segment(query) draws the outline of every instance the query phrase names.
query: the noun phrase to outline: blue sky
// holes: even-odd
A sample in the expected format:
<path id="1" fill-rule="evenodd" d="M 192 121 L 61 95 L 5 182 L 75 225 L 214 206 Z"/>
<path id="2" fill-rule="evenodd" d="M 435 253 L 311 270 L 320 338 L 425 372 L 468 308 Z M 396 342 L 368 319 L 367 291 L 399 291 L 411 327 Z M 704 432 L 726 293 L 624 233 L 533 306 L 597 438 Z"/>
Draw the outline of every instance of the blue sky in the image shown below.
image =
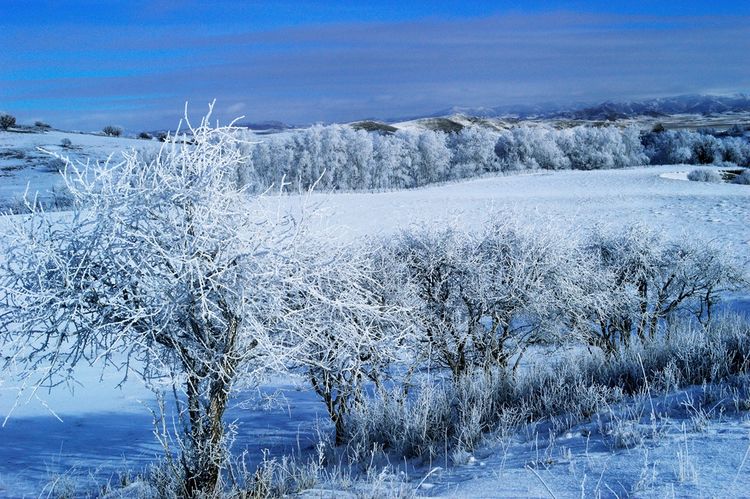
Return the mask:
<path id="1" fill-rule="evenodd" d="M 110 122 L 134 130 L 174 126 L 187 100 L 197 113 L 216 97 L 218 117 L 224 120 L 243 115 L 250 121 L 279 120 L 295 123 L 347 121 L 369 117 L 380 119 L 429 113 L 452 106 L 491 106 L 543 103 L 592 102 L 691 93 L 750 92 L 750 1 L 569 2 L 447 1 L 196 1 L 72 1 L 0 0 L 0 26 L 4 37 L 0 58 L 0 110 L 15 114 L 23 123 L 39 119 L 64 128 L 97 129 Z"/>

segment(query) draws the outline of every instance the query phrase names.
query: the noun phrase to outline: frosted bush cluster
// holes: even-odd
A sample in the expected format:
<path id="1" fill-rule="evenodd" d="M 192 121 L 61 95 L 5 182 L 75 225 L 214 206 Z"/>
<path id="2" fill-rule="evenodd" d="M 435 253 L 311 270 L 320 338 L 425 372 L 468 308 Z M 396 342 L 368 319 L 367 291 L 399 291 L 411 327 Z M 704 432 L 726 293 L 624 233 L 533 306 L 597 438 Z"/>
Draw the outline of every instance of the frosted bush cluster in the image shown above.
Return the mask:
<path id="1" fill-rule="evenodd" d="M 745 169 L 744 171 L 739 174 L 733 179 L 733 183 L 743 185 L 750 185 L 750 169 Z"/>
<path id="2" fill-rule="evenodd" d="M 718 171 L 713 170 L 703 169 L 696 169 L 689 172 L 687 176 L 688 180 L 693 181 L 715 183 L 722 183 L 722 178 Z"/>
<path id="3" fill-rule="evenodd" d="M 483 433 L 546 417 L 563 428 L 656 381 L 670 369 L 677 371 L 678 385 L 714 381 L 746 370 L 750 352 L 750 327 L 746 321 L 723 318 L 716 320 L 715 304 L 722 293 L 746 285 L 745 276 L 719 248 L 702 243 L 669 242 L 641 225 L 622 231 L 597 230 L 577 242 L 546 227 L 524 228 L 513 222 L 493 223 L 473 234 L 455 228 L 409 231 L 385 245 L 392 262 L 390 267 L 407 289 L 414 320 L 412 367 L 408 372 L 437 373 L 416 379 L 403 377 L 391 392 L 378 393 L 356 405 L 345 428 L 352 448 L 372 448 L 373 444 L 394 449 L 402 455 L 433 457 L 447 448 L 472 449 Z M 588 346 L 600 353 L 579 366 L 565 358 L 557 363 L 542 361 L 547 370 L 519 373 L 516 368 L 523 355 L 533 347 L 546 349 L 575 344 Z M 451 374 L 448 382 L 439 374 L 446 371 Z"/>

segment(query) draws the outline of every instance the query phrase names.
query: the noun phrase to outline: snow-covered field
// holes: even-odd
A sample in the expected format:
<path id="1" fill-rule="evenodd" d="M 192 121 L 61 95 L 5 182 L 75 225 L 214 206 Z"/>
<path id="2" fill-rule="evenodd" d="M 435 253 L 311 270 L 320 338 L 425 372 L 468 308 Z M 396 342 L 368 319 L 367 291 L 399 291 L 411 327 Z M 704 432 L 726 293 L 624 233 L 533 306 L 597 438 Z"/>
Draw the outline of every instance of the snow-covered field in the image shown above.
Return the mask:
<path id="1" fill-rule="evenodd" d="M 309 200 L 317 209 L 319 227 L 332 228 L 344 240 L 364 235 L 388 235 L 399 228 L 455 220 L 470 228 L 511 211 L 528 220 L 550 222 L 573 231 L 599 224 L 624 225 L 641 221 L 676 238 L 698 237 L 716 240 L 745 264 L 750 261 L 750 187 L 739 185 L 681 181 L 692 166 L 678 165 L 617 170 L 547 172 L 501 177 L 492 177 L 413 190 L 378 193 L 312 194 Z M 453 497 L 584 496 L 624 497 L 632 494 L 652 496 L 691 495 L 738 496 L 750 489 L 750 463 L 745 463 L 750 442 L 750 425 L 746 417 L 735 414 L 713 419 L 698 430 L 685 410 L 668 411 L 674 418 L 643 425 L 644 443 L 634 448 L 610 449 L 601 440 L 589 439 L 586 424 L 551 442 L 542 432 L 535 439 L 517 434 L 467 459 L 467 465 L 436 471 L 421 484 L 422 477 L 412 477 L 419 494 Z M 9 416 L 0 430 L 0 497 L 38 496 L 45 485 L 61 475 L 72 480 L 92 479 L 97 484 L 118 470 L 139 470 L 162 452 L 153 439 L 150 408 L 154 406 L 152 393 L 133 379 L 116 389 L 119 378 L 111 374 L 101 380 L 97 368 L 79 372 L 80 385 L 47 393 L 18 393 L 18 382 L 7 376 L 0 378 L 0 417 Z M 230 408 L 227 420 L 241 422 L 241 433 L 233 449 L 249 451 L 251 459 L 259 460 L 265 447 L 275 455 L 311 448 L 316 426 L 327 428 L 325 409 L 312 392 L 297 389 L 289 380 L 278 380 Z M 42 162 L 33 152 L 37 146 L 53 149 L 66 136 L 76 145 L 76 135 L 53 132 L 23 136 L 26 159 L 4 159 L 2 165 L 24 164 L 24 169 L 10 169 L 0 185 L 0 201 L 22 194 L 29 182 L 31 189 L 48 189 L 56 177 L 43 169 Z M 159 143 L 80 135 L 81 157 L 101 157 L 114 150 Z M 11 148 L 20 135 L 0 132 L 0 147 Z M 285 207 L 298 207 L 299 199 L 293 196 L 269 200 Z M 656 424 L 661 438 L 648 437 Z M 432 467 L 445 467 L 444 463 L 432 463 Z M 683 408 L 678 399 L 671 405 Z"/>
<path id="2" fill-rule="evenodd" d="M 671 237 L 699 237 L 718 241 L 734 253 L 745 258 L 750 257 L 750 231 L 747 224 L 750 219 L 750 190 L 747 186 L 683 181 L 678 178 L 693 167 L 684 165 L 613 170 L 545 172 L 478 179 L 442 186 L 384 193 L 316 194 L 311 197 L 329 216 L 324 219 L 326 223 L 340 227 L 342 232 L 352 237 L 365 234 L 386 234 L 398 228 L 444 220 L 455 220 L 466 226 L 474 227 L 494 217 L 502 217 L 504 212 L 513 211 L 529 221 L 550 221 L 572 229 L 586 228 L 596 224 L 624 225 L 641 222 L 664 232 Z"/>
<path id="3" fill-rule="evenodd" d="M 116 158 L 122 150 L 159 148 L 160 142 L 99 135 L 73 133 L 54 130 L 40 133 L 28 133 L 0 132 L 0 208 L 4 208 L 21 198 L 28 185 L 30 193 L 38 192 L 41 198 L 48 198 L 52 188 L 61 183 L 61 178 L 48 168 L 54 159 L 54 154 L 58 154 L 80 162 L 104 160 L 111 154 Z M 63 146 L 63 140 L 69 140 L 71 145 Z"/>

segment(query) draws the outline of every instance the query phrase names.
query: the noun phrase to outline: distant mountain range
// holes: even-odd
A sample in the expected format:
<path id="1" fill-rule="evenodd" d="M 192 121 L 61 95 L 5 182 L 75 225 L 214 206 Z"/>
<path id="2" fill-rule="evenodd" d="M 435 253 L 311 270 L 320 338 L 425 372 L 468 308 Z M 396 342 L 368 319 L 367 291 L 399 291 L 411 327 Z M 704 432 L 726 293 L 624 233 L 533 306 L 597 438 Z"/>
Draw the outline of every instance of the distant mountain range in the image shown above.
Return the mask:
<path id="1" fill-rule="evenodd" d="M 279 121 L 266 121 L 258 123 L 246 122 L 239 122 L 235 124 L 235 126 L 247 128 L 251 130 L 282 130 L 294 128 L 296 127 Z"/>
<path id="2" fill-rule="evenodd" d="M 677 114 L 712 114 L 730 112 L 750 111 L 750 96 L 743 94 L 730 96 L 704 95 L 689 95 L 634 101 L 615 102 L 607 101 L 597 105 L 583 104 L 563 106 L 552 103 L 529 105 L 469 108 L 454 107 L 434 113 L 429 117 L 445 116 L 459 114 L 480 117 L 505 117 L 512 116 L 520 118 L 557 118 L 579 120 L 611 121 L 642 116 L 656 117 Z"/>
<path id="3" fill-rule="evenodd" d="M 599 105 L 576 110 L 560 111 L 556 113 L 554 117 L 589 120 L 613 120 L 643 116 L 649 116 L 654 117 L 678 114 L 698 114 L 705 115 L 731 112 L 750 111 L 750 95 L 739 94 L 732 96 L 691 95 L 627 102 L 605 102 Z"/>
<path id="4" fill-rule="evenodd" d="M 383 120 L 369 119 L 352 122 L 355 127 L 369 130 L 375 127 L 390 127 L 389 123 L 413 121 L 427 121 L 462 115 L 469 119 L 476 118 L 561 119 L 587 121 L 612 121 L 640 117 L 656 117 L 680 114 L 707 115 L 731 112 L 750 112 L 750 95 L 742 94 L 727 96 L 695 94 L 661 98 L 620 102 L 608 101 L 595 105 L 587 104 L 573 104 L 565 105 L 550 102 L 531 105 L 508 105 L 493 107 L 456 107 L 447 108 L 431 114 L 387 119 Z M 278 121 L 266 121 L 262 122 L 239 122 L 236 126 L 244 127 L 262 134 L 298 128 L 305 128 L 310 125 L 294 125 Z M 155 130 L 152 134 L 155 136 L 160 132 Z"/>

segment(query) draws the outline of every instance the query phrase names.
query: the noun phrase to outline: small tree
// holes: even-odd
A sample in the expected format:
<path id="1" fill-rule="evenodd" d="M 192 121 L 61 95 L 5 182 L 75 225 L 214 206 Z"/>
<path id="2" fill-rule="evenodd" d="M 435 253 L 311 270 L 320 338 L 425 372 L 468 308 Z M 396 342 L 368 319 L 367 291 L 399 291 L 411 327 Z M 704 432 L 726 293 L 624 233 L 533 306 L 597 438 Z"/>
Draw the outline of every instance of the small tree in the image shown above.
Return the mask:
<path id="1" fill-rule="evenodd" d="M 714 306 L 724 292 L 738 289 L 747 277 L 723 252 L 708 242 L 682 243 L 667 241 L 645 226 L 636 225 L 614 233 L 596 231 L 586 247 L 592 267 L 582 271 L 582 285 L 589 300 L 586 308 L 590 314 L 590 342 L 600 347 L 609 355 L 615 354 L 620 344 L 627 345 L 634 334 L 644 343 L 656 337 L 661 323 L 680 311 L 693 312 L 700 321 L 710 321 Z"/>
<path id="2" fill-rule="evenodd" d="M 750 185 L 750 169 L 744 169 L 740 174 L 736 175 L 732 181 L 732 183 L 742 185 Z"/>
<path id="3" fill-rule="evenodd" d="M 103 133 L 108 136 L 117 137 L 121 136 L 122 132 L 122 129 L 118 127 L 110 125 L 103 127 Z"/>
<path id="4" fill-rule="evenodd" d="M 578 288 L 572 277 L 576 269 L 572 262 L 563 258 L 564 240 L 551 238 L 548 233 L 526 229 L 512 222 L 499 222 L 486 226 L 478 232 L 463 231 L 454 227 L 417 230 L 401 233 L 393 250 L 394 268 L 403 267 L 405 282 L 414 289 L 420 331 L 421 351 L 433 366 L 450 369 L 455 381 L 477 369 L 486 370 L 514 368 L 528 347 L 536 343 L 552 342 L 562 330 L 558 326 L 570 303 L 579 301 Z"/>
<path id="5" fill-rule="evenodd" d="M 9 114 L 0 114 L 0 129 L 6 130 L 16 125 L 16 118 Z"/>
<path id="6" fill-rule="evenodd" d="M 153 138 L 151 134 L 147 132 L 140 132 L 138 136 L 139 139 L 150 140 Z"/>
<path id="7" fill-rule="evenodd" d="M 472 298 L 465 295 L 462 283 L 469 281 L 465 275 L 479 261 L 471 260 L 475 255 L 465 253 L 466 247 L 461 243 L 468 235 L 452 227 L 438 229 L 426 228 L 402 232 L 395 241 L 391 257 L 394 262 L 394 268 L 402 270 L 404 274 L 402 280 L 412 287 L 417 300 L 415 309 L 418 317 L 420 350 L 434 367 L 449 369 L 456 380 L 471 368 L 471 348 L 469 328 L 475 319 L 465 309 L 466 299 Z"/>
<path id="8" fill-rule="evenodd" d="M 309 380 L 314 391 L 324 402 L 335 429 L 335 444 L 344 444 L 347 433 L 346 419 L 364 398 L 364 386 L 369 383 L 380 393 L 384 392 L 390 364 L 397 360 L 409 342 L 412 327 L 408 322 L 409 315 L 398 297 L 402 291 L 395 280 L 396 274 L 383 266 L 388 263 L 379 252 L 369 253 L 362 248 L 339 250 L 328 247 L 326 251 L 327 270 L 308 275 L 313 281 L 301 287 L 308 291 L 297 296 L 297 307 L 306 314 L 299 323 L 303 328 L 299 335 L 305 338 L 305 344 L 296 360 Z"/>
<path id="9" fill-rule="evenodd" d="M 136 151 L 125 154 L 121 163 L 96 164 L 90 172 L 69 163 L 64 176 L 76 202 L 70 219 L 51 221 L 33 207 L 31 216 L 10 218 L 0 284 L 0 337 L 5 355 L 43 386 L 53 386 L 72 377 L 76 363 L 100 361 L 128 373 L 135 372 L 148 380 L 167 380 L 179 395 L 175 401 L 182 427 L 179 471 L 185 488 L 177 493 L 190 497 L 220 493 L 220 472 L 227 462 L 227 446 L 223 416 L 231 393 L 254 382 L 265 369 L 283 366 L 307 344 L 301 335 L 309 301 L 300 297 L 315 294 L 315 276 L 320 267 L 300 257 L 303 239 L 300 225 L 275 213 L 268 215 L 258 199 L 235 187 L 235 171 L 244 160 L 235 127 L 210 128 L 207 118 L 191 131 L 193 146 L 183 141 L 167 142 L 156 156 L 146 162 Z"/>
<path id="10" fill-rule="evenodd" d="M 561 335 L 572 336 L 575 331 L 561 326 L 564 316 L 574 313 L 574 305 L 582 300 L 577 282 L 578 264 L 572 238 L 563 236 L 547 227 L 543 229 L 510 218 L 489 225 L 481 232 L 476 251 L 478 264 L 473 264 L 472 279 L 464 284 L 465 293 L 471 300 L 466 302 L 475 319 L 470 331 L 477 359 L 487 371 L 497 367 L 508 369 L 510 360 L 514 358 L 513 371 L 517 368 L 522 356 L 531 345 L 555 343 L 563 339 Z"/>

